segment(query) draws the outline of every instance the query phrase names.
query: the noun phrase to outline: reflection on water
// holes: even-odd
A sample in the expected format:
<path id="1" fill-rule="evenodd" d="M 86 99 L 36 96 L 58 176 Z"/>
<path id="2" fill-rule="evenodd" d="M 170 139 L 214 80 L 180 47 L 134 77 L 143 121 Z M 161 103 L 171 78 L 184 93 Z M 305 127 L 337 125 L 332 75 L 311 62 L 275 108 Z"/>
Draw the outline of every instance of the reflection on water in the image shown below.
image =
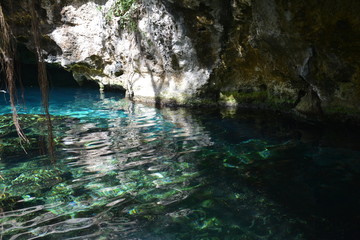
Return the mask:
<path id="1" fill-rule="evenodd" d="M 157 109 L 132 103 L 115 95 L 105 95 L 89 90 L 60 89 L 52 91 L 51 104 L 57 147 L 57 163 L 52 165 L 41 152 L 41 146 L 34 144 L 27 146 L 28 156 L 16 145 L 16 135 L 9 125 L 8 109 L 5 102 L 1 102 L 0 152 L 0 217 L 1 239 L 193 239 L 359 239 L 358 223 L 360 219 L 359 195 L 360 157 L 358 135 L 354 129 L 336 129 L 299 123 L 287 118 L 266 113 L 257 114 L 247 111 L 231 112 L 211 110 Z M 22 115 L 25 131 L 36 143 L 41 137 L 41 116 L 33 115 L 41 112 L 37 91 L 33 89 L 26 89 L 26 107 L 21 107 L 20 113 L 32 115 Z"/>

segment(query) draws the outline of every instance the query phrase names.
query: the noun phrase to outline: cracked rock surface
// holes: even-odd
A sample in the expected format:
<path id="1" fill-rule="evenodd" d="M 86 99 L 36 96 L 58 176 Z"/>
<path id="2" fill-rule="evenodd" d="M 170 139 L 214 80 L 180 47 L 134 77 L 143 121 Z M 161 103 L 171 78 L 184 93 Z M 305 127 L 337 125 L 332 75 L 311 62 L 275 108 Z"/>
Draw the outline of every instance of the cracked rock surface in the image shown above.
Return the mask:
<path id="1" fill-rule="evenodd" d="M 257 0 L 158 0 L 136 1 L 131 8 L 131 22 L 124 22 L 122 18 L 111 13 L 116 0 L 80 0 L 52 1 L 38 0 L 37 9 L 41 24 L 44 54 L 48 62 L 58 64 L 72 72 L 76 80 L 81 83 L 85 80 L 95 81 L 103 88 L 124 88 L 129 96 L 136 100 L 178 104 L 221 103 L 227 105 L 251 105 L 293 109 L 302 113 L 314 115 L 340 113 L 359 115 L 360 85 L 360 17 L 358 13 L 360 9 L 360 1 L 347 1 L 331 0 L 321 3 L 308 0 L 303 1 Z M 32 47 L 26 1 L 11 3 L 7 0 L 3 5 L 15 34 L 30 50 Z"/>

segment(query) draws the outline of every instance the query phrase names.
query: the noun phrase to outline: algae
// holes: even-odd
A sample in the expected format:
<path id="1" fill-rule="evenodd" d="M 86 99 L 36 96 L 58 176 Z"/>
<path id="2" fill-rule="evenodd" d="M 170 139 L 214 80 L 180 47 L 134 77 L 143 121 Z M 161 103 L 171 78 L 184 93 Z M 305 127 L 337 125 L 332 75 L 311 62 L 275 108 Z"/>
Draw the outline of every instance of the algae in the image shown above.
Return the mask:
<path id="1" fill-rule="evenodd" d="M 88 76 L 106 76 L 103 72 L 103 67 L 99 66 L 100 67 L 92 67 L 88 64 L 84 63 L 77 63 L 68 67 L 67 70 L 70 71 Z"/>
<path id="2" fill-rule="evenodd" d="M 0 156 L 4 161 L 11 156 L 15 156 L 18 154 L 22 155 L 28 152 L 38 151 L 43 152 L 42 145 L 45 144 L 46 146 L 45 140 L 47 135 L 47 131 L 44 127 L 47 120 L 45 115 L 41 115 L 19 114 L 19 121 L 23 127 L 23 131 L 27 136 L 30 142 L 26 143 L 21 143 L 16 133 L 16 130 L 12 122 L 12 116 L 9 114 L 5 115 L 0 115 Z M 55 122 L 58 127 L 55 131 L 55 137 L 54 141 L 58 144 L 61 142 L 60 135 L 61 129 L 65 127 L 59 123 L 64 123 L 64 120 L 71 118 L 66 117 L 52 116 L 52 121 Z"/>

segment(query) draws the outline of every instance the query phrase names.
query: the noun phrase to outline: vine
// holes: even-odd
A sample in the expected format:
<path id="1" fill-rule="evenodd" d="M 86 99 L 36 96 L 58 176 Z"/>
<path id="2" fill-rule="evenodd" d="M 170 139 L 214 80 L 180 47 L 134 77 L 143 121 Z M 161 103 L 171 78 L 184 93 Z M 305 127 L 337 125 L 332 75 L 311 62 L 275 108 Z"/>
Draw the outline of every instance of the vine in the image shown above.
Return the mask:
<path id="1" fill-rule="evenodd" d="M 7 91 L 10 97 L 10 103 L 12 111 L 13 121 L 14 125 L 19 136 L 22 141 L 28 142 L 28 140 L 21 128 L 18 118 L 18 115 L 16 107 L 15 98 L 16 91 L 15 80 L 14 64 L 15 50 L 14 37 L 11 30 L 10 26 L 6 22 L 5 18 L 1 4 L 0 5 L 0 70 L 3 70 L 5 72 L 6 78 Z"/>
<path id="2" fill-rule="evenodd" d="M 0 4 L 0 72 L 4 72 L 6 83 L 7 91 L 3 90 L 9 94 L 13 118 L 13 122 L 20 139 L 24 142 L 29 143 L 29 141 L 25 135 L 21 128 L 17 111 L 15 98 L 16 92 L 15 70 L 14 67 L 15 66 L 14 59 L 16 51 L 15 48 L 16 40 L 12 33 L 11 28 L 6 20 L 1 3 Z M 55 162 L 55 157 L 54 153 L 55 145 L 50 114 L 48 101 L 49 97 L 48 93 L 49 87 L 47 76 L 45 61 L 41 55 L 41 32 L 38 14 L 35 7 L 35 0 L 29 0 L 27 1 L 31 17 L 31 30 L 38 62 L 38 78 L 42 96 L 42 103 L 45 113 L 48 138 L 48 153 L 52 161 Z"/>

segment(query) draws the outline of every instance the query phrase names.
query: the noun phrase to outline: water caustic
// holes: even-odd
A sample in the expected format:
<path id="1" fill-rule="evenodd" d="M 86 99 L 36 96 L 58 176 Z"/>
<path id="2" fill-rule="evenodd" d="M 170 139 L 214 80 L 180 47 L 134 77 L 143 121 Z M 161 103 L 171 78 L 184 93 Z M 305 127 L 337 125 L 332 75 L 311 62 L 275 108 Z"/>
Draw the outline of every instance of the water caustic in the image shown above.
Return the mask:
<path id="1" fill-rule="evenodd" d="M 32 143 L 24 146 L 29 154 L 24 153 L 17 141 L 15 130 L 11 128 L 9 110 L 6 106 L 6 99 L 2 101 L 0 135 L 0 227 L 2 239 L 135 239 L 139 240 L 172 239 L 255 239 L 358 239 L 360 154 L 355 134 L 304 125 L 279 116 L 273 118 L 265 113 L 238 112 L 231 115 L 215 110 L 205 114 L 201 111 L 158 109 L 132 103 L 114 95 L 103 95 L 91 90 L 61 89 L 51 91 L 50 107 L 53 118 L 57 162 L 53 165 L 43 153 L 44 133 L 40 108 L 37 89 L 26 89 L 26 106 L 19 106 L 24 130 Z"/>

